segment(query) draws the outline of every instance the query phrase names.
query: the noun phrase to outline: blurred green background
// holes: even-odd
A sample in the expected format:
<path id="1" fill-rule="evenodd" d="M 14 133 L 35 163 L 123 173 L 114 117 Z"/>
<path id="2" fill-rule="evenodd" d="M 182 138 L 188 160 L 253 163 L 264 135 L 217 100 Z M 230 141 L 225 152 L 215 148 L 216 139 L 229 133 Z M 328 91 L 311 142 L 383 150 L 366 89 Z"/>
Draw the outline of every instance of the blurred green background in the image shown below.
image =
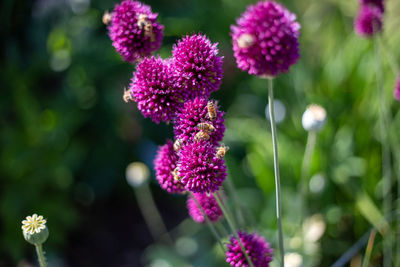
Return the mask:
<path id="1" fill-rule="evenodd" d="M 4 0 L 0 5 L 1 36 L 0 145 L 0 266 L 29 266 L 36 263 L 34 248 L 23 240 L 20 226 L 25 216 L 37 213 L 48 219 L 50 237 L 45 246 L 50 266 L 223 266 L 224 258 L 205 226 L 198 226 L 188 218 L 184 196 L 171 196 L 161 190 L 152 176 L 151 189 L 168 229 L 177 241 L 175 247 L 166 247 L 153 241 L 140 212 L 133 191 L 125 181 L 125 167 L 132 161 L 144 161 L 150 168 L 158 145 L 164 144 L 166 138 L 172 138 L 172 125 L 157 125 L 142 117 L 134 103 L 125 104 L 122 100 L 123 89 L 129 85 L 134 66 L 123 62 L 112 46 L 101 18 L 104 10 L 112 10 L 116 0 L 46 0 L 26 1 Z M 288 74 L 279 76 L 275 83 L 275 95 L 286 107 L 286 118 L 277 126 L 280 153 L 285 243 L 288 252 L 302 253 L 304 266 L 329 266 L 335 261 L 374 225 L 379 223 L 382 207 L 381 158 L 378 123 L 378 109 L 373 42 L 356 36 L 353 31 L 353 19 L 358 9 L 358 0 L 288 1 L 281 1 L 297 15 L 301 26 L 301 59 Z M 224 142 L 232 148 L 226 156 L 229 171 L 237 188 L 241 205 L 249 211 L 245 219 L 253 222 L 250 229 L 256 229 L 277 248 L 272 151 L 269 125 L 265 115 L 267 98 L 266 81 L 237 70 L 231 47 L 230 26 L 252 1 L 234 0 L 145 0 L 159 16 L 159 21 L 166 26 L 163 46 L 159 52 L 162 57 L 169 57 L 173 43 L 183 35 L 200 31 L 219 44 L 220 55 L 224 56 L 224 79 L 220 90 L 212 95 L 226 112 L 226 133 Z M 328 115 L 327 126 L 319 133 L 309 181 L 308 209 L 311 217 L 304 226 L 298 221 L 297 190 L 307 134 L 301 126 L 301 115 L 309 103 L 318 103 L 326 108 Z M 386 0 L 383 42 L 392 50 L 394 60 L 399 58 L 400 28 L 400 3 L 396 0 Z M 392 97 L 395 76 L 382 52 L 385 93 L 394 120 L 389 131 L 394 137 L 399 131 L 398 104 Z M 373 266 L 380 266 L 382 237 L 377 234 L 371 260 Z M 314 221 L 314 231 L 303 254 L 300 237 L 302 229 L 307 232 Z M 351 260 L 356 266 L 364 252 L 363 248 Z M 393 182 L 393 198 L 397 199 L 395 182 Z"/>

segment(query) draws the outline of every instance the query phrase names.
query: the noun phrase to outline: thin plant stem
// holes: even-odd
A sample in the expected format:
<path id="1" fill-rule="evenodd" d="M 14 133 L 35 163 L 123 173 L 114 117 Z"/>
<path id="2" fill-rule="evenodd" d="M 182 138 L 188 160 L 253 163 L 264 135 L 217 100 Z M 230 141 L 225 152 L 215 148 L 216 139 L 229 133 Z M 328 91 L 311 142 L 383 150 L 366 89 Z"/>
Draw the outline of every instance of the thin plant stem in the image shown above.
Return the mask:
<path id="1" fill-rule="evenodd" d="M 281 260 L 281 267 L 284 267 L 284 250 L 283 235 L 281 217 L 281 192 L 280 185 L 279 162 L 278 155 L 277 136 L 276 125 L 275 121 L 274 110 L 273 83 L 273 79 L 269 77 L 268 82 L 268 93 L 269 113 L 271 128 L 273 148 L 274 162 L 275 185 L 276 191 L 276 213 L 278 226 L 279 244 L 279 248 Z"/>
<path id="2" fill-rule="evenodd" d="M 216 229 L 217 227 L 222 236 L 228 236 L 228 234 L 227 230 L 226 230 L 224 225 L 220 222 L 216 224 Z"/>
<path id="3" fill-rule="evenodd" d="M 35 245 L 36 251 L 38 258 L 39 263 L 41 267 L 46 267 L 47 265 L 46 266 L 46 261 L 44 256 L 44 252 L 43 249 L 42 244 L 37 244 L 39 245 Z"/>
<path id="4" fill-rule="evenodd" d="M 236 192 L 235 187 L 233 183 L 232 179 L 230 175 L 228 175 L 226 179 L 226 183 L 233 198 L 236 208 L 236 217 L 240 226 L 244 226 L 245 225 L 244 218 L 242 211 L 242 207 Z"/>
<path id="5" fill-rule="evenodd" d="M 399 74 L 400 69 L 398 64 L 397 63 L 394 58 L 393 52 L 391 50 L 379 36 L 377 36 L 380 46 L 380 47 L 384 48 L 382 49 L 385 55 L 389 62 L 389 64 L 394 74 L 395 75 L 399 75 L 400 73 Z"/>
<path id="6" fill-rule="evenodd" d="M 154 240 L 163 239 L 170 244 L 173 245 L 173 241 L 168 233 L 161 216 L 157 208 L 153 198 L 148 184 L 144 183 L 141 187 L 134 187 L 135 195 L 137 199 L 139 207 L 147 225 Z"/>
<path id="7" fill-rule="evenodd" d="M 234 222 L 230 216 L 230 215 L 224 205 L 218 193 L 218 192 L 213 193 L 213 194 L 224 215 L 224 216 L 228 223 L 234 236 L 236 237 L 246 259 L 249 264 L 249 266 L 254 267 L 254 266 L 242 243 L 242 242 L 237 232 L 237 228 Z"/>
<path id="8" fill-rule="evenodd" d="M 221 237 L 218 233 L 212 222 L 209 219 L 207 215 L 202 207 L 198 201 L 193 194 L 193 193 L 190 192 L 191 197 L 192 197 L 195 202 L 197 206 L 201 212 L 210 230 L 219 244 L 223 252 L 225 252 L 225 249 L 221 241 Z"/>
<path id="9" fill-rule="evenodd" d="M 382 75 L 381 62 L 381 54 L 380 56 L 378 37 L 374 37 L 374 45 L 376 65 L 377 86 L 379 97 L 379 103 L 380 111 L 379 124 L 382 149 L 382 174 L 383 184 L 382 188 L 383 198 L 384 215 L 387 220 L 390 221 L 391 199 L 392 199 L 391 192 L 391 162 L 390 148 L 388 142 L 388 136 L 386 132 L 388 128 L 387 122 L 388 114 L 386 107 L 387 106 L 383 89 Z M 387 267 L 391 266 L 392 252 L 391 246 L 389 238 L 390 234 L 390 228 L 389 231 L 383 238 L 383 266 Z"/>
<path id="10" fill-rule="evenodd" d="M 368 267 L 369 265 L 371 255 L 375 237 L 376 235 L 376 230 L 374 229 L 372 229 L 369 238 L 368 243 L 366 249 L 365 255 L 363 260 L 362 267 Z"/>

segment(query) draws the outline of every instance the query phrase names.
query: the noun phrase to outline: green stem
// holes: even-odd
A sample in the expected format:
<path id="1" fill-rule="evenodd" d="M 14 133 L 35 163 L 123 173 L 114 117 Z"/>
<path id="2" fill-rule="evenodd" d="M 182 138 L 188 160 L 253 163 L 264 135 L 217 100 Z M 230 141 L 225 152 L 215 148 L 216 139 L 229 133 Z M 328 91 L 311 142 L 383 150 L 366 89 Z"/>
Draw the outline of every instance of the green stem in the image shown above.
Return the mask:
<path id="1" fill-rule="evenodd" d="M 370 235 L 367 246 L 365 254 L 362 265 L 362 267 L 368 267 L 369 265 L 370 259 L 372 252 L 372 250 L 376 233 L 376 230 L 374 229 L 372 229 Z"/>
<path id="2" fill-rule="evenodd" d="M 225 249 L 221 241 L 221 237 L 220 236 L 216 230 L 216 229 L 209 219 L 202 207 L 198 201 L 195 197 L 193 193 L 190 192 L 190 194 L 192 198 L 195 202 L 197 206 L 201 212 L 207 224 L 210 229 L 210 230 L 219 244 L 223 252 L 225 252 Z"/>
<path id="3" fill-rule="evenodd" d="M 152 236 L 153 236 L 154 240 L 157 240 L 163 237 L 169 244 L 173 245 L 173 242 L 164 224 L 161 216 L 157 208 L 153 198 L 148 184 L 146 183 L 138 188 L 134 187 L 135 195 L 137 199 L 139 207 Z"/>
<path id="4" fill-rule="evenodd" d="M 232 179 L 230 175 L 228 175 L 226 179 L 227 183 L 227 185 L 232 196 L 236 207 L 236 217 L 238 221 L 240 226 L 244 226 L 245 225 L 244 218 L 242 211 L 242 207 L 236 192 Z"/>
<path id="5" fill-rule="evenodd" d="M 387 123 L 388 113 L 386 108 L 387 102 L 386 104 L 383 88 L 381 64 L 381 57 L 379 49 L 378 37 L 374 37 L 374 45 L 376 65 L 377 86 L 378 88 L 380 113 L 379 122 L 380 133 L 382 149 L 382 171 L 383 187 L 382 185 L 383 193 L 383 198 L 384 214 L 386 219 L 390 222 L 391 198 L 392 198 L 390 189 L 391 185 L 391 159 L 390 150 L 388 142 L 388 136 L 386 130 L 388 127 Z M 392 251 L 389 237 L 390 235 L 390 228 L 388 233 L 384 236 L 383 245 L 383 266 L 387 267 L 391 266 Z"/>
<path id="6" fill-rule="evenodd" d="M 386 46 L 382 39 L 378 36 L 375 38 L 377 38 L 381 47 L 383 47 L 383 51 L 386 56 L 386 57 L 388 60 L 391 68 L 393 72 L 396 76 L 400 74 L 399 71 L 399 67 L 397 63 L 394 58 L 393 53 L 389 48 L 390 47 Z"/>
<path id="7" fill-rule="evenodd" d="M 41 244 L 39 244 L 34 246 L 36 247 L 36 252 L 38 257 L 39 263 L 41 267 L 45 267 L 47 266 L 46 264 L 46 260 L 45 260 L 43 248 Z"/>
<path id="8" fill-rule="evenodd" d="M 242 243 L 242 242 L 237 232 L 237 228 L 230 215 L 223 204 L 222 199 L 219 195 L 218 192 L 213 193 L 213 194 L 224 215 L 224 216 L 228 223 L 230 227 L 232 232 L 238 241 L 239 244 L 244 254 L 246 259 L 249 264 L 249 266 L 254 267 L 254 266 Z"/>
<path id="9" fill-rule="evenodd" d="M 275 119 L 274 113 L 273 80 L 272 78 L 268 78 L 268 93 L 269 113 L 271 128 L 273 148 L 274 162 L 275 185 L 276 191 L 276 211 L 278 227 L 279 241 L 279 248 L 281 260 L 281 267 L 284 267 L 284 250 L 283 235 L 281 217 L 281 192 L 280 185 L 279 162 L 278 154 L 277 139 L 277 135 Z"/>

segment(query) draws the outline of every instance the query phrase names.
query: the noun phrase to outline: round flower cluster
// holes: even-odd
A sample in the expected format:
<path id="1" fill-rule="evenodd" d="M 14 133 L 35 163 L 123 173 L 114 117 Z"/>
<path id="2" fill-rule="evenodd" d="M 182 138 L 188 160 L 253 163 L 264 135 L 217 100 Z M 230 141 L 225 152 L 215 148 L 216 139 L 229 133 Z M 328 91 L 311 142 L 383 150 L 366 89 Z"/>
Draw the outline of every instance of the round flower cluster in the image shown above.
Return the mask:
<path id="1" fill-rule="evenodd" d="M 299 41 L 298 43 L 300 24 L 296 22 L 296 16 L 281 5 L 272 1 L 261 1 L 254 5 L 250 5 L 247 9 L 237 21 L 237 25 L 231 26 L 231 34 L 233 42 L 233 51 L 239 68 L 245 71 L 252 75 L 257 75 L 263 77 L 274 77 L 281 73 L 289 71 L 290 66 L 296 63 L 300 57 L 299 52 Z"/>
<path id="2" fill-rule="evenodd" d="M 170 121 L 174 118 L 176 110 L 182 102 L 182 94 L 178 84 L 177 84 L 175 80 L 176 74 L 170 63 L 160 58 L 150 57 L 152 58 L 146 58 L 138 65 L 133 77 L 129 92 L 132 98 L 137 102 L 138 108 L 142 113 L 144 117 L 150 117 L 154 122 L 158 123 L 162 121 L 166 122 Z"/>
<path id="3" fill-rule="evenodd" d="M 154 163 L 156 174 L 156 178 L 160 185 L 162 189 L 163 189 L 170 193 L 181 193 L 185 191 L 184 186 L 180 181 L 175 170 L 177 166 L 178 156 L 173 147 L 173 143 L 171 140 L 167 140 L 167 143 L 159 148 L 157 154 L 155 158 Z"/>
<path id="4" fill-rule="evenodd" d="M 268 242 L 266 242 L 264 238 L 255 233 L 249 234 L 243 231 L 238 231 L 237 233 L 248 255 L 254 266 L 261 267 L 268 267 L 270 262 L 272 261 L 273 251 L 270 246 Z M 250 266 L 246 259 L 244 254 L 236 237 L 232 236 L 229 243 L 227 245 L 226 257 L 226 261 L 232 266 L 241 266 L 245 267 Z"/>
<path id="5" fill-rule="evenodd" d="M 109 23 L 108 30 L 113 45 L 118 53 L 122 56 L 124 60 L 131 63 L 148 56 L 153 52 L 159 49 L 161 45 L 163 37 L 163 30 L 164 26 L 156 22 L 158 14 L 157 13 L 153 13 L 150 7 L 137 1 L 129 0 L 125 0 L 116 5 L 112 13 L 107 15 L 108 19 L 104 22 Z"/>
<path id="6" fill-rule="evenodd" d="M 211 93 L 219 89 L 222 79 L 223 69 L 222 71 L 223 58 L 218 56 L 217 43 L 212 44 L 210 40 L 204 35 L 198 34 L 184 37 L 175 45 L 173 47 L 172 53 L 176 70 L 180 73 L 179 77 L 179 81 L 184 87 L 185 98 L 188 99 L 200 96 L 208 98 Z"/>
<path id="7" fill-rule="evenodd" d="M 179 108 L 174 127 L 174 133 L 176 138 L 182 140 L 183 142 L 187 142 L 194 139 L 199 132 L 199 127 L 207 127 L 211 128 L 208 132 L 210 142 L 217 145 L 223 139 L 225 130 L 224 119 L 224 112 L 220 111 L 217 106 L 215 101 L 211 100 L 207 101 L 207 98 L 197 98 L 185 102 L 183 106 Z M 215 119 L 209 111 L 209 109 L 213 109 L 214 107 L 215 113 Z"/>
<path id="8" fill-rule="evenodd" d="M 213 195 L 209 195 L 202 193 L 195 193 L 189 196 L 187 202 L 187 206 L 189 213 L 193 220 L 199 223 L 204 223 L 205 219 L 203 213 L 206 215 L 211 222 L 215 222 L 222 218 L 223 213 L 218 204 L 214 196 Z M 200 209 L 199 207 L 200 204 Z"/>
<path id="9" fill-rule="evenodd" d="M 356 33 L 362 37 L 373 37 L 374 35 L 382 30 L 384 6 L 383 0 L 361 0 L 360 3 L 361 5 L 357 15 L 354 21 L 354 26 Z"/>

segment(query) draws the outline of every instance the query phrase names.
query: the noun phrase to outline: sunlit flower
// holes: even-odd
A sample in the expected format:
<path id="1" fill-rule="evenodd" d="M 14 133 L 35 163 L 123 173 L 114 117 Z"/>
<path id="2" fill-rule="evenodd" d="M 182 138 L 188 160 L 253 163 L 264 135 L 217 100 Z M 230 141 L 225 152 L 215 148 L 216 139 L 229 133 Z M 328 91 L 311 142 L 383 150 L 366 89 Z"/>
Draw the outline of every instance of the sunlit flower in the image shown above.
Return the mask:
<path id="1" fill-rule="evenodd" d="M 383 0 L 360 0 L 360 3 L 363 5 L 371 5 L 377 7 L 378 7 L 381 12 L 384 12 L 384 4 Z"/>
<path id="2" fill-rule="evenodd" d="M 175 137 L 181 140 L 185 143 L 189 141 L 193 141 L 196 135 L 199 131 L 198 125 L 201 123 L 207 123 L 213 126 L 214 130 L 215 131 L 207 133 L 210 137 L 210 142 L 216 145 L 223 139 L 225 130 L 224 119 L 224 112 L 220 111 L 218 106 L 215 101 L 204 98 L 197 98 L 185 102 L 184 105 L 179 107 L 176 118 L 174 128 Z M 210 109 L 210 105 L 214 105 L 211 109 L 215 110 L 215 119 L 210 118 L 209 109 Z M 215 104 L 210 104 L 208 108 L 207 106 L 209 102 Z"/>
<path id="3" fill-rule="evenodd" d="M 205 35 L 199 34 L 196 34 L 184 37 L 180 40 L 173 47 L 172 53 L 173 57 L 173 61 L 176 69 L 179 73 L 179 82 L 184 89 L 185 99 L 189 99 L 199 96 L 209 97 L 210 93 L 218 90 L 222 81 L 223 69 L 222 71 L 223 58 L 218 55 L 217 43 L 212 43 Z"/>
<path id="4" fill-rule="evenodd" d="M 173 147 L 173 143 L 171 140 L 167 140 L 167 143 L 164 145 L 159 147 L 154 163 L 156 174 L 156 178 L 162 189 L 163 189 L 170 193 L 181 193 L 185 191 L 184 186 L 180 181 L 180 178 L 176 169 L 177 165 L 178 157 Z"/>
<path id="5" fill-rule="evenodd" d="M 277 76 L 278 74 L 287 72 L 292 65 L 296 63 L 299 58 L 299 41 L 298 43 L 300 25 L 296 20 L 296 16 L 280 4 L 272 1 L 261 1 L 254 5 L 250 5 L 247 9 L 237 21 L 237 25 L 231 26 L 231 34 L 233 42 L 233 51 L 239 68 L 253 75 L 272 77 Z"/>
<path id="6" fill-rule="evenodd" d="M 160 48 L 163 36 L 163 30 L 164 26 L 156 22 L 158 14 L 152 12 L 149 6 L 137 1 L 129 0 L 125 0 L 118 4 L 117 4 L 111 14 L 111 20 L 108 27 L 110 37 L 117 52 L 122 56 L 124 60 L 132 63 L 137 60 L 148 56 L 153 52 Z"/>
<path id="7" fill-rule="evenodd" d="M 180 151 L 179 160 L 177 164 L 179 172 L 178 172 L 182 182 L 187 190 L 196 193 L 210 193 L 218 191 L 226 177 L 227 176 L 225 163 L 224 159 L 220 159 L 216 154 L 216 146 L 205 140 L 201 140 L 186 144 Z"/>
<path id="8" fill-rule="evenodd" d="M 273 249 L 271 249 L 270 245 L 264 238 L 260 236 L 256 233 L 248 234 L 243 231 L 237 231 L 238 235 L 250 259 L 255 267 L 268 267 L 270 262 L 272 261 L 273 253 Z M 232 266 L 241 266 L 246 267 L 250 266 L 246 259 L 244 254 L 236 237 L 232 236 L 229 243 L 227 245 L 226 257 L 226 261 Z"/>
<path id="9" fill-rule="evenodd" d="M 181 105 L 182 93 L 181 89 L 177 87 L 177 83 L 175 81 L 175 73 L 173 68 L 169 63 L 169 62 L 158 57 L 153 57 L 149 58 L 145 58 L 141 63 L 139 63 L 132 79 L 132 83 L 130 85 L 130 93 L 133 99 L 137 102 L 138 108 L 142 113 L 144 117 L 148 117 L 158 124 L 160 121 L 169 122 L 174 118 L 177 108 Z"/>

